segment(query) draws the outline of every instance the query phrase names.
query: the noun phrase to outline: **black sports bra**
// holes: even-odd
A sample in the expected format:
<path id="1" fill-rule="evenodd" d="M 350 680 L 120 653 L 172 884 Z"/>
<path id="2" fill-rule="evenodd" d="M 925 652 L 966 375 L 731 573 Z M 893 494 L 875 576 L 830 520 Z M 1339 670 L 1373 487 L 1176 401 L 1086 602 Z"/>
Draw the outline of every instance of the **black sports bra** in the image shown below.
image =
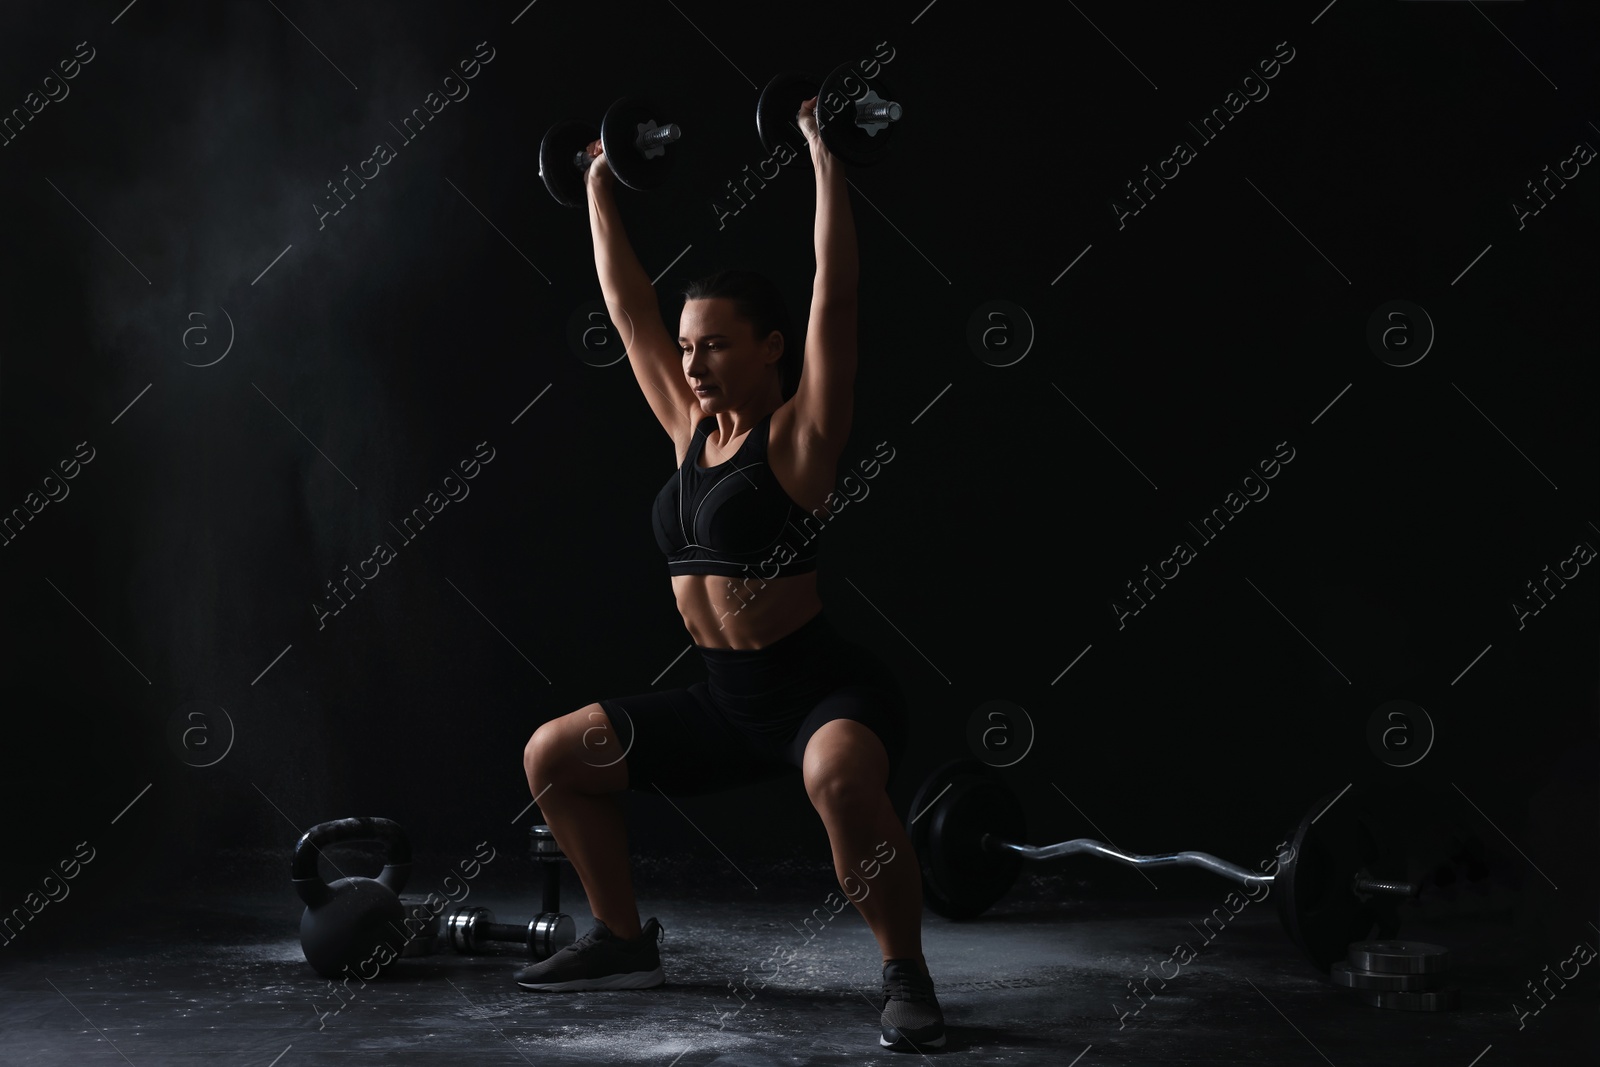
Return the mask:
<path id="1" fill-rule="evenodd" d="M 702 470 L 697 464 L 716 416 L 708 416 L 697 425 L 695 436 L 677 473 L 662 488 L 654 501 L 653 524 L 657 544 L 667 556 L 670 574 L 712 574 L 732 576 L 757 576 L 766 580 L 817 570 L 817 546 L 791 523 L 810 517 L 783 491 L 767 461 L 771 413 L 748 432 L 736 453 L 724 462 Z M 807 545 L 805 554 L 799 554 L 787 543 L 790 539 Z"/>

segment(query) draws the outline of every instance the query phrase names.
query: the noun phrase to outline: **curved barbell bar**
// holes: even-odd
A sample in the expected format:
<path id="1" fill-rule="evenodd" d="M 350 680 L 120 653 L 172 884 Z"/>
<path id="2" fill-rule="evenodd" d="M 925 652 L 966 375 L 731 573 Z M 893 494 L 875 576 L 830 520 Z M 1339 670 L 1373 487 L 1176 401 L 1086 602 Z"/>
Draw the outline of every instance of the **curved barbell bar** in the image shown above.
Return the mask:
<path id="1" fill-rule="evenodd" d="M 1190 851 L 1152 855 L 1140 855 L 1125 853 L 1094 839 L 1080 838 L 1043 846 L 1032 846 L 1008 841 L 986 832 L 981 839 L 981 846 L 988 851 L 1013 853 L 1030 860 L 1046 860 L 1074 854 L 1094 855 L 1139 868 L 1182 866 L 1201 868 L 1244 885 L 1273 884 L 1275 875 L 1259 874 L 1204 852 Z M 1372 879 L 1356 874 L 1351 882 L 1355 892 L 1408 897 L 1417 895 L 1418 887 L 1411 883 Z"/>

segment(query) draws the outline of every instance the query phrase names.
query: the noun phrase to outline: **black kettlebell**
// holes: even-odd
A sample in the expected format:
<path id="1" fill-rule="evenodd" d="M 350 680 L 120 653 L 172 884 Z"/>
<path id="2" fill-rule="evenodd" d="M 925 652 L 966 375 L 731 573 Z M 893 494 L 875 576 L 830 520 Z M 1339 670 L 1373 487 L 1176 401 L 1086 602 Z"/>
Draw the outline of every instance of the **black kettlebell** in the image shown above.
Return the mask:
<path id="1" fill-rule="evenodd" d="M 405 946 L 405 912 L 399 896 L 409 876 L 412 856 L 409 838 L 399 824 L 387 819 L 370 817 L 334 820 L 315 825 L 300 838 L 293 853 L 291 874 L 296 892 L 307 905 L 301 920 L 301 943 L 307 961 L 318 974 L 330 978 L 344 976 L 370 980 L 399 957 Z M 382 841 L 387 847 L 384 867 L 377 878 L 352 876 L 325 883 L 318 870 L 320 850 L 338 842 Z"/>

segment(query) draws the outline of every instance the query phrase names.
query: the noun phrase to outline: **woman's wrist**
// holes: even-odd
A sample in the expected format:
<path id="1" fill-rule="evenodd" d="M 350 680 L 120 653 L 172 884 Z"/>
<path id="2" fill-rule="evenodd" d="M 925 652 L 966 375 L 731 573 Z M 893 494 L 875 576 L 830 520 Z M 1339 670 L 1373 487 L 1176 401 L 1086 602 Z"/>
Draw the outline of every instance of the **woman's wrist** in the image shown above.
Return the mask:
<path id="1" fill-rule="evenodd" d="M 608 220 L 612 218 L 615 211 L 615 200 L 610 184 L 588 185 L 588 192 L 590 203 L 601 218 Z"/>

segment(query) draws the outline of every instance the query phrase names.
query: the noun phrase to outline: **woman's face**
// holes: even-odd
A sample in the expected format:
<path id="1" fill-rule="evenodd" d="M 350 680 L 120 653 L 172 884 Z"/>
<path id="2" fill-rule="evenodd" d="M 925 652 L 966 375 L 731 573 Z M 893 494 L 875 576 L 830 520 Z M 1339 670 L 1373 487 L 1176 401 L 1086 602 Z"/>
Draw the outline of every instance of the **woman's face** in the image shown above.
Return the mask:
<path id="1" fill-rule="evenodd" d="M 739 316 L 731 298 L 686 301 L 681 317 L 679 343 L 686 380 L 695 391 L 702 411 L 708 414 L 741 406 L 746 400 L 765 391 L 767 381 L 783 352 L 782 336 L 775 331 L 765 340 L 756 339 L 751 322 Z"/>

